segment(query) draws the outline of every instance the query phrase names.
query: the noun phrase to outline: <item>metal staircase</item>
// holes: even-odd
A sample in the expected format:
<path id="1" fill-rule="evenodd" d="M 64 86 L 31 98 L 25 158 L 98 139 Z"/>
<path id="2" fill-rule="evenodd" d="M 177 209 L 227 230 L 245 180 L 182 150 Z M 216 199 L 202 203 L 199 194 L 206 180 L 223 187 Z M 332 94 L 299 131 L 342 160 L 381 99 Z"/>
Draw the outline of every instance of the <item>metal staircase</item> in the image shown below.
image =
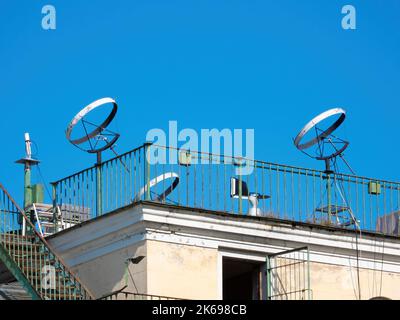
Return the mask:
<path id="1" fill-rule="evenodd" d="M 89 291 L 80 281 L 68 268 L 63 261 L 52 249 L 43 237 L 36 229 L 34 225 L 24 212 L 17 205 L 5 189 L 0 183 L 0 259 L 12 274 L 31 296 L 33 299 L 54 300 L 90 300 L 95 298 Z"/>

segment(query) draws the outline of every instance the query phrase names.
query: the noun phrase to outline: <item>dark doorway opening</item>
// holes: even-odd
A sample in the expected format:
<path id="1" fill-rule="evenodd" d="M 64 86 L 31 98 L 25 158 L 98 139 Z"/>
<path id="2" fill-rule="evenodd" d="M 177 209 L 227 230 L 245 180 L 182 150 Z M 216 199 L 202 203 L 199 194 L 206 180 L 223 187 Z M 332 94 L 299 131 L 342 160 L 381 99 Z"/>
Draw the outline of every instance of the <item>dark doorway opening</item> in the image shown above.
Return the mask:
<path id="1" fill-rule="evenodd" d="M 263 280 L 263 269 L 264 263 L 246 260 L 230 258 L 223 257 L 223 300 L 230 300 L 240 299 L 249 300 L 261 300 L 263 296 L 262 286 Z"/>

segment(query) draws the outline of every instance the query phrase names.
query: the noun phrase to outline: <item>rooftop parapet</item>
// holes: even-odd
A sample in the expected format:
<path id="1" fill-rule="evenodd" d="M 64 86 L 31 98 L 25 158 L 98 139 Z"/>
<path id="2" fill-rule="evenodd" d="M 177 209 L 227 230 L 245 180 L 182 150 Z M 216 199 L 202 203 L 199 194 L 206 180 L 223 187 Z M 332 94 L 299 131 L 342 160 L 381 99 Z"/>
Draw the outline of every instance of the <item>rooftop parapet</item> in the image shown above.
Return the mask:
<path id="1" fill-rule="evenodd" d="M 163 146 L 145 144 L 138 148 L 53 183 L 53 207 L 63 207 L 86 208 L 85 213 L 90 212 L 90 219 L 103 215 L 143 200 L 184 207 L 216 211 L 239 215 L 252 215 L 320 225 L 336 226 L 340 228 L 372 232 L 398 237 L 398 219 L 386 218 L 399 210 L 400 196 L 400 183 L 384 180 L 352 175 L 323 171 L 235 157 L 177 149 Z M 252 167 L 251 174 L 247 175 L 240 174 L 242 166 Z"/>

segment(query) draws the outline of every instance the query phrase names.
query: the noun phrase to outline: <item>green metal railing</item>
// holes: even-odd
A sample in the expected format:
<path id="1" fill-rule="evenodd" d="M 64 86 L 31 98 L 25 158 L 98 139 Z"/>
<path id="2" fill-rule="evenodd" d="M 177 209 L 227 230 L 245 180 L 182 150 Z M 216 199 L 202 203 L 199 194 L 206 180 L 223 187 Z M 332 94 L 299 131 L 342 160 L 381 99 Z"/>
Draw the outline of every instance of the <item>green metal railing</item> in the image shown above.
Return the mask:
<path id="1" fill-rule="evenodd" d="M 111 293 L 100 298 L 97 300 L 181 300 L 183 299 L 169 297 L 165 296 L 153 295 L 139 293 L 135 293 L 127 291 L 125 291 L 125 288 Z"/>
<path id="2" fill-rule="evenodd" d="M 244 193 L 240 182 L 238 197 L 230 197 L 230 178 L 235 177 L 241 182 L 245 182 L 250 192 L 270 196 L 259 200 L 258 208 L 263 216 L 272 218 L 355 229 L 398 236 L 398 216 L 400 201 L 400 183 L 346 174 L 329 173 L 322 171 L 273 163 L 191 151 L 183 151 L 172 148 L 146 144 L 138 148 L 105 162 L 53 183 L 54 205 L 59 205 L 64 216 L 73 216 L 76 223 L 99 216 L 141 200 L 216 211 L 241 215 L 248 215 L 252 206 Z M 174 179 L 162 179 L 172 175 L 179 176 L 179 183 L 167 197 L 163 196 Z M 239 175 L 244 165 L 254 169 L 250 175 Z M 156 162 L 154 155 L 164 160 Z"/>
<path id="3" fill-rule="evenodd" d="M 132 203 L 133 197 L 145 183 L 144 179 L 145 165 L 145 147 L 143 146 L 108 161 L 103 162 L 100 166 L 94 166 L 63 179 L 53 183 L 53 204 L 55 209 L 58 204 L 63 216 L 63 219 L 72 225 L 96 217 Z M 57 214 L 54 209 L 55 219 Z"/>
<path id="4" fill-rule="evenodd" d="M 308 247 L 303 247 L 281 252 L 274 254 L 268 255 L 267 260 L 266 276 L 267 278 L 267 300 L 312 300 L 312 292 L 311 288 L 309 250 Z"/>
<path id="5" fill-rule="evenodd" d="M 159 296 L 152 295 L 142 294 L 127 292 L 118 292 L 100 300 L 180 300 L 174 298 Z"/>
<path id="6" fill-rule="evenodd" d="M 25 212 L 21 210 L 2 185 L 0 183 L 0 259 L 7 267 L 16 279 L 21 283 L 34 299 L 67 300 L 82 300 L 93 299 L 93 295 L 88 290 L 79 280 L 67 267 L 64 262 L 52 249 L 46 241 L 40 236 L 31 220 L 26 216 Z"/>

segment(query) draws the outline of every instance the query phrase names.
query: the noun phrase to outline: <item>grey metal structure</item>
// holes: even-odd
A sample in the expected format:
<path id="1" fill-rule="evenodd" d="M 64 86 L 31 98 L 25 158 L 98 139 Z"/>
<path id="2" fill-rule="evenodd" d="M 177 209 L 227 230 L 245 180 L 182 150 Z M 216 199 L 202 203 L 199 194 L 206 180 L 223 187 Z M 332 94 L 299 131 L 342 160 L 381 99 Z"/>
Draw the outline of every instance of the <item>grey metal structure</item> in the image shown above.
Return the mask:
<path id="1" fill-rule="evenodd" d="M 69 124 L 66 131 L 66 137 L 72 144 L 87 152 L 99 154 L 103 151 L 113 146 L 120 136 L 119 134 L 110 131 L 107 128 L 113 120 L 118 110 L 118 106 L 114 99 L 110 98 L 103 98 L 93 102 L 80 111 L 72 120 Z M 90 112 L 107 104 L 112 104 L 113 107 L 110 113 L 102 123 L 98 125 L 86 121 L 85 118 Z M 81 123 L 85 131 L 85 136 L 78 138 L 72 138 L 73 131 L 78 124 Z M 86 125 L 88 124 L 96 127 L 92 131 L 88 131 Z M 81 145 L 87 142 L 89 143 L 89 148 L 82 148 Z M 104 145 L 100 147 L 98 145 L 100 141 L 105 141 Z M 111 140 L 106 137 L 109 135 L 113 136 Z M 98 141 L 92 142 L 93 139 L 97 139 Z M 104 139 L 100 139 L 101 136 Z"/>
<path id="2" fill-rule="evenodd" d="M 345 227 L 354 226 L 359 227 L 359 223 L 346 199 L 345 192 L 340 181 L 331 179 L 331 175 L 338 172 L 335 158 L 340 157 L 353 174 L 353 171 L 343 156 L 343 152 L 347 149 L 350 143 L 337 137 L 332 134 L 336 130 L 342 125 L 346 117 L 346 112 L 341 108 L 335 108 L 326 111 L 318 115 L 308 122 L 293 140 L 296 148 L 309 156 L 317 160 L 321 160 L 325 162 L 326 187 L 327 199 L 325 203 L 315 209 L 315 212 L 321 215 L 320 219 L 327 220 L 330 224 L 333 220 L 337 225 Z M 339 117 L 325 129 L 321 129 L 317 126 L 324 121 L 330 119 L 335 116 Z M 332 202 L 332 198 L 337 193 L 344 203 L 340 205 Z M 306 142 L 302 142 L 310 131 L 315 130 L 315 137 Z M 318 146 L 313 155 L 305 151 L 313 146 Z M 327 149 L 326 145 L 330 146 Z"/>

